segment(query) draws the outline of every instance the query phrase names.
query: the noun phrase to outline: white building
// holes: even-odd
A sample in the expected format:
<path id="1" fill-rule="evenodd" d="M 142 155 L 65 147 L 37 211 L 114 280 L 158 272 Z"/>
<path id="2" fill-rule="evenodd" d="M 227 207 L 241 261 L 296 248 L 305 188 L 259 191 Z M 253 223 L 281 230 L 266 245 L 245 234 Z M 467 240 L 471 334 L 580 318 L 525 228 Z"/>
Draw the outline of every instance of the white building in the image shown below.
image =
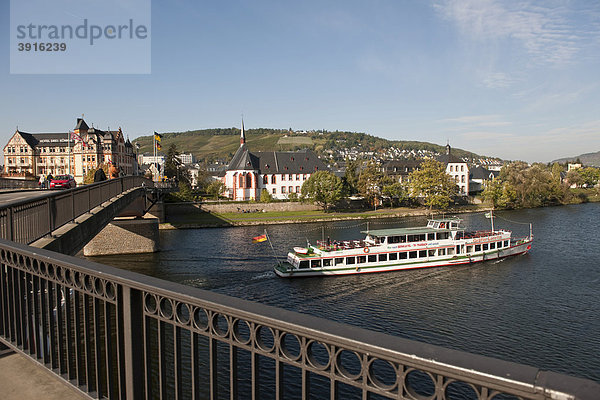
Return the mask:
<path id="1" fill-rule="evenodd" d="M 436 157 L 436 160 L 446 164 L 446 173 L 450 175 L 454 180 L 459 189 L 459 194 L 466 197 L 469 193 L 469 168 L 466 162 L 451 154 L 451 148 L 449 144 L 446 147 L 446 154 Z"/>
<path id="2" fill-rule="evenodd" d="M 225 195 L 234 200 L 258 200 L 264 188 L 276 199 L 287 199 L 291 193 L 300 194 L 302 185 L 315 171 L 328 170 L 327 166 L 310 150 L 305 150 L 293 152 L 250 152 L 245 143 L 244 127 L 242 122 L 240 145 L 228 166 L 223 177 L 221 178 L 227 189 Z"/>

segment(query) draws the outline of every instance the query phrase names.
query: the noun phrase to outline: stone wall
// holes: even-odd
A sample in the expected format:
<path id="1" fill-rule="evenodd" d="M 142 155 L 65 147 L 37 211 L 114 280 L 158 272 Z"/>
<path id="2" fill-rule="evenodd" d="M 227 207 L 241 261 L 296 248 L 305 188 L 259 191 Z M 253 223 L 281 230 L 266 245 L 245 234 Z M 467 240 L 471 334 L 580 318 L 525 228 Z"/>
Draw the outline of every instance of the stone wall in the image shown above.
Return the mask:
<path id="1" fill-rule="evenodd" d="M 183 213 L 187 213 L 194 208 L 206 212 L 220 213 L 235 212 L 253 212 L 272 211 L 306 211 L 319 210 L 319 207 L 311 204 L 306 204 L 295 202 L 275 202 L 273 203 L 223 203 L 219 204 L 215 203 L 208 204 L 204 203 L 200 204 L 180 203 L 165 203 L 165 212 L 168 218 L 173 215 L 177 215 Z"/>
<path id="2" fill-rule="evenodd" d="M 118 254 L 130 254 L 156 252 L 159 248 L 158 219 L 154 218 L 148 219 L 115 219 L 110 223 L 84 247 L 83 252 L 85 256 L 111 255 Z"/>

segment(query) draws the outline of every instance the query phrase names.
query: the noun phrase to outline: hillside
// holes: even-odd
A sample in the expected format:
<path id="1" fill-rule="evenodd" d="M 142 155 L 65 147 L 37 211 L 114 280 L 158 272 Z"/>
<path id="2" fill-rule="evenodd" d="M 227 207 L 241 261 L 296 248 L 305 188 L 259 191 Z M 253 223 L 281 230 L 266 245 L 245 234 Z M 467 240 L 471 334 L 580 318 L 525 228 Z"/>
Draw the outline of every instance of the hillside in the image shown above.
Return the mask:
<path id="1" fill-rule="evenodd" d="M 252 151 L 293 150 L 301 147 L 313 149 L 320 156 L 326 155 L 331 158 L 343 161 L 345 153 L 352 149 L 354 152 L 378 154 L 383 156 L 390 149 L 422 151 L 437 153 L 444 153 L 446 147 L 426 142 L 412 141 L 391 141 L 363 133 L 334 131 L 293 132 L 283 129 L 274 129 L 260 128 L 246 130 L 246 143 Z M 180 132 L 163 133 L 161 153 L 165 154 L 170 144 L 175 144 L 180 152 L 194 154 L 199 161 L 212 162 L 219 160 L 228 162 L 239 146 L 240 128 L 214 128 L 209 129 Z M 140 144 L 140 153 L 152 154 L 152 136 L 142 136 L 132 142 Z M 452 148 L 453 154 L 462 158 L 477 159 L 482 157 L 468 151 Z M 298 146 L 293 143 L 303 143 Z"/>
<path id="2" fill-rule="evenodd" d="M 600 167 L 600 150 L 599 152 L 580 154 L 582 155 L 567 158 L 563 158 L 552 161 L 553 163 L 556 162 L 561 163 L 572 162 L 578 159 L 586 166 L 591 166 Z"/>

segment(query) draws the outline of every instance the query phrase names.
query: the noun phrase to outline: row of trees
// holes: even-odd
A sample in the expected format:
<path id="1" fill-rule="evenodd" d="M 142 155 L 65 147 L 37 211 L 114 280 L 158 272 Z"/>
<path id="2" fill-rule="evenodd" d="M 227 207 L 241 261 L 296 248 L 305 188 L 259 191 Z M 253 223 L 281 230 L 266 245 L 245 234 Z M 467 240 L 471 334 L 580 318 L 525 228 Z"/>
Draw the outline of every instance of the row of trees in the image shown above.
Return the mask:
<path id="1" fill-rule="evenodd" d="M 566 180 L 562 179 L 561 174 L 564 170 L 563 166 L 557 163 L 550 165 L 537 163 L 530 166 L 523 162 L 514 162 L 503 167 L 498 178 L 488 184 L 483 193 L 483 197 L 498 208 L 521 208 L 565 204 L 572 201 L 574 194 L 568 189 L 572 185 L 579 187 L 596 185 L 600 179 L 600 170 L 590 167 L 569 171 L 566 175 Z"/>
<path id="2" fill-rule="evenodd" d="M 301 189 L 302 199 L 316 203 L 327 209 L 333 204 L 350 195 L 359 195 L 372 205 L 382 204 L 383 199 L 388 199 L 390 206 L 411 203 L 422 197 L 425 205 L 431 208 L 447 208 L 457 194 L 457 188 L 455 183 L 445 171 L 445 165 L 435 160 L 425 160 L 420 169 L 410 173 L 409 184 L 403 184 L 384 174 L 374 162 L 369 162 L 361 169 L 358 162 L 349 162 L 344 178 L 340 178 L 327 171 L 320 171 L 312 175 L 304 184 Z"/>

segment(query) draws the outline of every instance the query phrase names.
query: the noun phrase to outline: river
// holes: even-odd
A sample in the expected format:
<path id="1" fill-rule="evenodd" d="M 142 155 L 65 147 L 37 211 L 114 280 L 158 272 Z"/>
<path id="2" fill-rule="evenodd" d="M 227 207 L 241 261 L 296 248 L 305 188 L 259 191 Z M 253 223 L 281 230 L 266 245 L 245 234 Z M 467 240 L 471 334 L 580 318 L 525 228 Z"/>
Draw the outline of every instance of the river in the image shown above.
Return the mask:
<path id="1" fill-rule="evenodd" d="M 600 381 L 600 241 L 594 233 L 600 222 L 600 203 L 499 212 L 496 227 L 511 229 L 516 236 L 526 236 L 530 227 L 515 222 L 532 222 L 535 241 L 529 254 L 471 265 L 384 273 L 322 278 L 282 279 L 273 274 L 274 256 L 267 242 L 252 244 L 251 238 L 263 233 L 264 226 L 160 231 L 161 251 L 153 254 L 97 257 L 89 258 L 95 261 L 152 276 L 250 300 L 428 343 L 530 365 L 543 369 Z M 267 226 L 277 256 L 284 257 L 292 246 L 316 241 L 323 235 L 338 239 L 360 238 L 367 225 L 361 221 L 340 221 L 334 222 Z M 370 221 L 370 229 L 425 224 L 423 217 Z M 465 225 L 471 229 L 489 229 L 489 221 L 480 213 L 462 215 Z"/>

